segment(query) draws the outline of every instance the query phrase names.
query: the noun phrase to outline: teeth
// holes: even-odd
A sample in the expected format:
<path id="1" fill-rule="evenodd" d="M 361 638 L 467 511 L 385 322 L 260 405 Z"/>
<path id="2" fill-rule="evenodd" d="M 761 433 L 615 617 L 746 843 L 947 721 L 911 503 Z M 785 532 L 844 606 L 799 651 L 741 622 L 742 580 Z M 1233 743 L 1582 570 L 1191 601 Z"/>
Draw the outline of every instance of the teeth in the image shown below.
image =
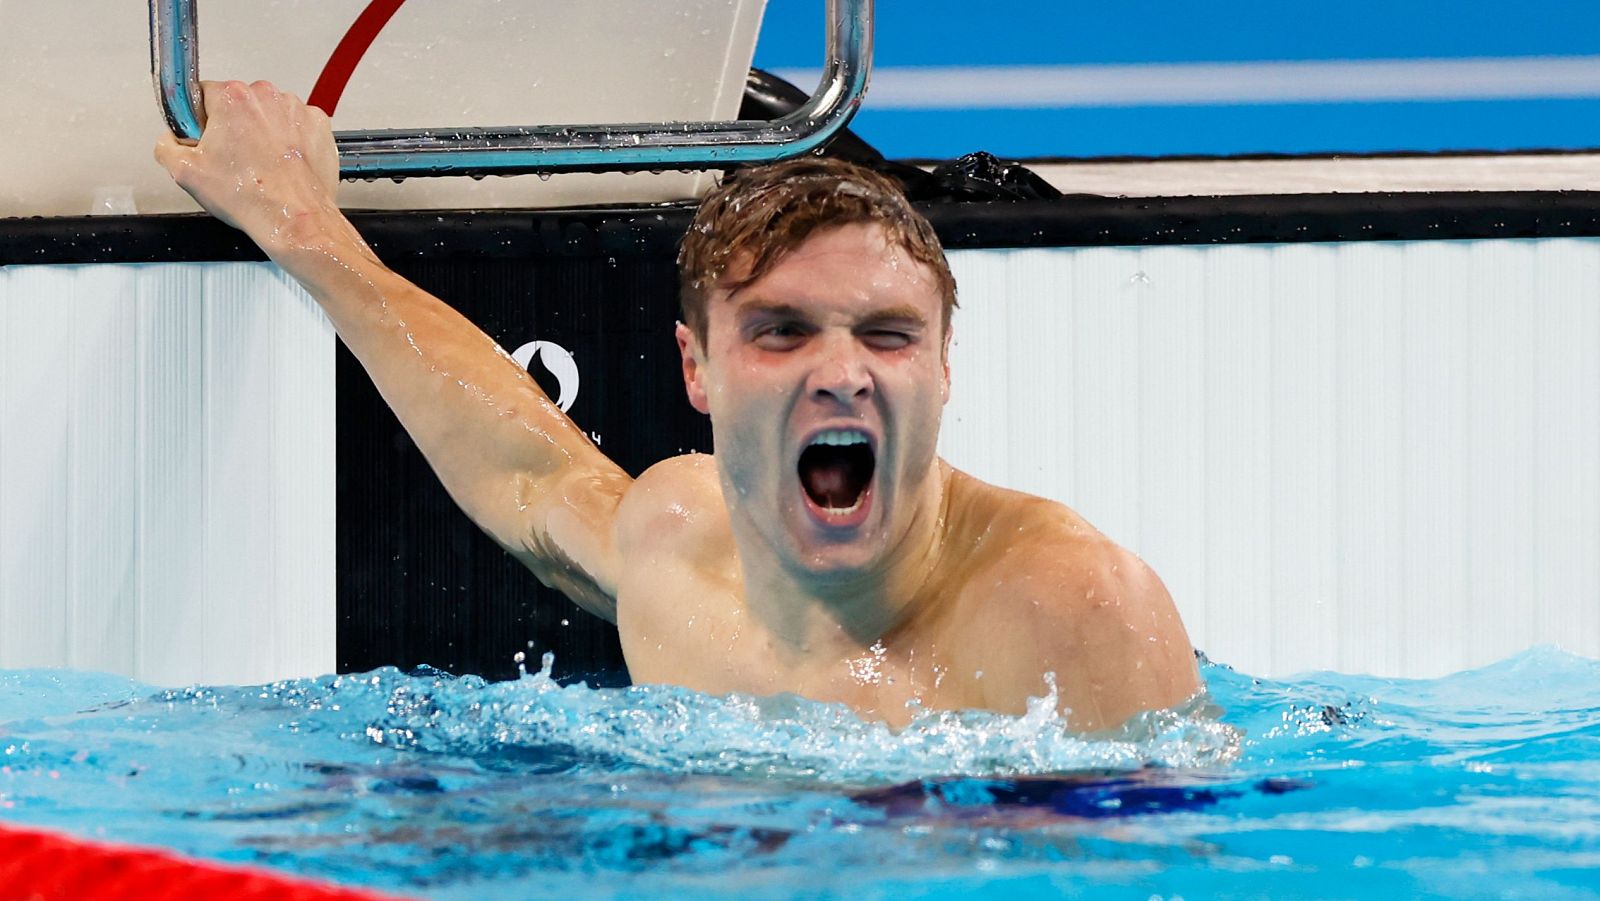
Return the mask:
<path id="1" fill-rule="evenodd" d="M 839 446 L 844 446 L 858 444 L 865 444 L 868 440 L 864 433 L 854 430 L 830 430 L 819 434 L 812 440 L 812 444 Z"/>
<path id="2" fill-rule="evenodd" d="M 828 514 L 834 516 L 842 516 L 850 514 L 859 509 L 864 499 L 865 491 L 852 505 L 846 508 L 838 508 L 826 506 L 821 508 Z"/>

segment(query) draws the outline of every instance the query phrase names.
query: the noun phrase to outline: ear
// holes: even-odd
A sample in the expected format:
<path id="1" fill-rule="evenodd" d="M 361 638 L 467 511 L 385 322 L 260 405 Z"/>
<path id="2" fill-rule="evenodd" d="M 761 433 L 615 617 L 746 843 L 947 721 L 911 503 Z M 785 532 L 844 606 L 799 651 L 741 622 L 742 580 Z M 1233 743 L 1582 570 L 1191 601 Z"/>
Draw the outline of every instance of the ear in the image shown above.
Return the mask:
<path id="1" fill-rule="evenodd" d="M 681 358 L 682 371 L 688 400 L 693 408 L 703 414 L 710 415 L 706 389 L 703 380 L 703 365 L 701 361 L 703 354 L 696 335 L 683 322 L 676 324 L 675 335 Z"/>
<path id="2" fill-rule="evenodd" d="M 953 332 L 947 327 L 943 342 L 941 361 L 942 369 L 942 381 L 941 392 L 942 402 L 947 404 L 950 398 L 951 376 L 949 357 Z"/>

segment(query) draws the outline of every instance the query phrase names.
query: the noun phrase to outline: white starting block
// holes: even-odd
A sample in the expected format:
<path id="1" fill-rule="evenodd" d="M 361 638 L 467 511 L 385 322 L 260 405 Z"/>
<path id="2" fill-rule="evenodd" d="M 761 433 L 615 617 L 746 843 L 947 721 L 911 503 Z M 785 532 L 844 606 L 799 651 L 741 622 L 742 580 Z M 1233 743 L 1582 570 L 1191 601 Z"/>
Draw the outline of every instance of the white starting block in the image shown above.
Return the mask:
<path id="1" fill-rule="evenodd" d="M 674 0 L 670 3 L 629 0 L 450 0 L 401 1 L 356 61 L 333 112 L 336 130 L 730 120 L 737 116 L 765 0 Z M 151 76 L 148 8 L 132 0 L 73 0 L 69 3 L 0 2 L 0 80 L 10 135 L 0 148 L 0 217 L 187 212 L 198 209 L 153 160 L 151 149 L 165 127 Z M 199 75 L 207 80 L 266 80 L 308 98 L 343 39 L 370 5 L 369 0 L 199 0 Z M 346 208 L 499 208 L 680 200 L 697 196 L 711 184 L 708 173 L 568 174 L 545 181 L 532 176 L 473 179 L 455 177 L 344 183 L 339 199 Z"/>

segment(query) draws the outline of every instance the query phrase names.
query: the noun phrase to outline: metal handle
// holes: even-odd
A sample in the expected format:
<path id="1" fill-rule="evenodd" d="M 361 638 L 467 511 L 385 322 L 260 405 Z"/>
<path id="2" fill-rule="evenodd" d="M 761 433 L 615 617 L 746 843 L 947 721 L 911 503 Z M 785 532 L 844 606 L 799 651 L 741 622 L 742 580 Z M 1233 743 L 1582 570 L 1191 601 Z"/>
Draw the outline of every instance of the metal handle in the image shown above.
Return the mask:
<path id="1" fill-rule="evenodd" d="M 819 147 L 850 120 L 863 99 L 870 72 L 874 0 L 827 0 L 827 57 L 821 84 L 807 102 L 786 116 L 771 121 L 742 121 L 349 131 L 335 132 L 342 177 L 400 177 L 574 171 L 719 168 L 736 163 L 767 162 L 801 154 Z M 152 68 L 167 125 L 180 140 L 197 141 L 204 129 L 205 115 L 199 82 L 195 0 L 150 0 Z"/>

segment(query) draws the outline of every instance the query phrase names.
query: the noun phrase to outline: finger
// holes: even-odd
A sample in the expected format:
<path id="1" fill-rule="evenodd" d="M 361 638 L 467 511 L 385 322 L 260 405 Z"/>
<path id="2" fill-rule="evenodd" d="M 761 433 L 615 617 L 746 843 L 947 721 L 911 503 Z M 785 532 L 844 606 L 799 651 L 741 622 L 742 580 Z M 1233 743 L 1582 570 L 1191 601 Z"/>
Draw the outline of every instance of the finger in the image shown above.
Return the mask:
<path id="1" fill-rule="evenodd" d="M 285 93 L 279 90 L 273 83 L 263 80 L 258 80 L 248 85 L 253 97 L 259 102 L 276 103 L 284 99 Z"/>
<path id="2" fill-rule="evenodd" d="M 202 141 L 214 120 L 227 121 L 228 109 L 238 98 L 244 87 L 242 83 L 235 81 L 200 81 L 201 95 Z M 198 143 L 190 141 L 182 141 L 187 144 Z"/>
<path id="3" fill-rule="evenodd" d="M 236 81 L 201 81 L 202 101 L 208 110 L 215 109 L 219 110 L 238 97 L 245 89 L 243 83 Z"/>
<path id="4" fill-rule="evenodd" d="M 315 122 L 314 117 L 310 115 L 311 109 L 305 105 L 299 96 L 292 92 L 284 91 L 277 94 L 279 107 L 296 126 L 309 122 Z"/>
<path id="5" fill-rule="evenodd" d="M 319 131 L 332 131 L 331 117 L 319 107 L 310 105 L 303 105 L 303 123 Z"/>
<path id="6" fill-rule="evenodd" d="M 191 164 L 192 158 L 197 151 L 194 147 L 183 144 L 170 132 L 164 132 L 158 139 L 154 148 L 155 159 L 161 165 L 175 178 Z"/>

